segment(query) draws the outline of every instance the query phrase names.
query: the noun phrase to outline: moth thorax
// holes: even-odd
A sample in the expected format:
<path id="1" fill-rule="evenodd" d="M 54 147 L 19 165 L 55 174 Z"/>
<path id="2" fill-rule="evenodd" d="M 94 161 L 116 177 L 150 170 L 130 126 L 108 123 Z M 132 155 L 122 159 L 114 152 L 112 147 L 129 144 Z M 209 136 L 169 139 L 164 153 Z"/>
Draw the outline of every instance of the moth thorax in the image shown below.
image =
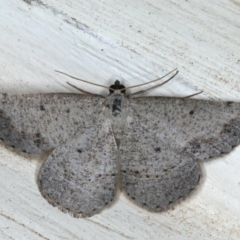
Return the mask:
<path id="1" fill-rule="evenodd" d="M 117 95 L 119 94 L 115 95 L 114 93 L 114 98 L 112 100 L 112 115 L 115 117 L 120 117 L 122 112 L 122 98 L 121 94 Z"/>

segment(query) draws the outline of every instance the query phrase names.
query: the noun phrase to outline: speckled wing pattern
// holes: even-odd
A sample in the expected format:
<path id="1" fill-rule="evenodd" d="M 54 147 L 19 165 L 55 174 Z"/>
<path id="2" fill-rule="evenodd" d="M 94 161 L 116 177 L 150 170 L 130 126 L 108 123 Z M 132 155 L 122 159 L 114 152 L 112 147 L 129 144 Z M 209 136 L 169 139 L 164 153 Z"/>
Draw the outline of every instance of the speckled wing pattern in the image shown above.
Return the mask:
<path id="1" fill-rule="evenodd" d="M 91 112 L 99 110 L 95 107 L 103 100 L 98 97 L 92 97 L 75 94 L 0 94 L 0 139 L 14 148 L 30 154 L 38 154 L 44 151 L 52 149 L 68 140 L 77 133 L 82 133 L 86 127 L 95 124 L 98 120 L 98 112 Z"/>
<path id="2" fill-rule="evenodd" d="M 76 136 L 65 143 L 57 147 L 47 159 L 44 163 L 39 173 L 38 180 L 42 195 L 52 204 L 58 206 L 62 211 L 71 213 L 76 217 L 84 217 L 91 216 L 101 211 L 101 210 L 112 202 L 116 194 L 118 181 L 117 147 L 108 121 L 99 121 L 97 125 L 87 129 L 86 128 L 84 133 Z"/>
<path id="3" fill-rule="evenodd" d="M 199 181 L 201 175 L 201 171 L 198 160 L 207 160 L 229 152 L 240 143 L 240 104 L 232 102 L 221 102 L 205 101 L 189 99 L 163 98 L 154 97 L 150 98 L 138 98 L 129 100 L 129 111 L 125 129 L 125 134 L 122 139 L 120 148 L 121 160 L 122 184 L 125 191 L 130 198 L 136 201 L 139 205 L 144 206 L 148 209 L 154 211 L 162 211 L 180 199 L 185 197 L 195 188 Z"/>
<path id="4" fill-rule="evenodd" d="M 77 94 L 0 94 L 0 139 L 14 148 L 30 154 L 38 154 L 44 151 L 52 150 L 40 170 L 38 177 L 38 183 L 41 192 L 48 202 L 65 212 L 69 212 L 76 217 L 87 217 L 99 212 L 113 201 L 120 180 L 121 186 L 130 198 L 140 205 L 152 211 L 162 211 L 186 196 L 196 187 L 201 176 L 201 169 L 198 162 L 222 155 L 231 151 L 240 141 L 240 104 L 231 102 L 219 102 L 157 97 L 128 99 L 123 94 L 111 95 L 104 100 L 96 96 L 85 96 Z M 117 148 L 115 136 L 119 147 Z"/>
<path id="5" fill-rule="evenodd" d="M 117 148 L 109 121 L 102 114 L 102 98 L 95 96 L 85 96 L 78 94 L 0 94 L 0 139 L 14 148 L 30 154 L 38 154 L 47 150 L 54 149 L 42 166 L 38 178 L 39 187 L 42 194 L 52 205 L 58 206 L 61 210 L 70 212 L 75 216 L 90 216 L 102 210 L 102 208 L 112 201 L 117 188 L 118 171 L 117 160 Z"/>

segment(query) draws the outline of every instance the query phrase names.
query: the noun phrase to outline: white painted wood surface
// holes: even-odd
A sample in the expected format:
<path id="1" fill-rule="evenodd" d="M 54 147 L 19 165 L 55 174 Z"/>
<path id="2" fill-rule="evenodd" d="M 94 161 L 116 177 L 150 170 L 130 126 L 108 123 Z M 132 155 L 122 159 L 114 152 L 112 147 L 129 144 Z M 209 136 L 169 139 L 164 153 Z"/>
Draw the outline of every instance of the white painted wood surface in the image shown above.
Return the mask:
<path id="1" fill-rule="evenodd" d="M 205 92 L 197 97 L 207 99 L 240 101 L 240 0 L 166 1 L 161 0 L 135 1 L 106 1 L 54 0 L 43 1 L 1 0 L 0 6 L 0 92 L 36 93 L 41 92 L 75 92 L 65 83 L 68 81 L 89 91 L 107 94 L 105 90 L 69 79 L 54 72 L 56 69 L 90 81 L 108 85 L 118 78 L 127 86 L 151 80 L 176 67 L 181 71 L 173 81 L 149 93 L 151 95 L 185 96 L 200 90 Z M 39 192 L 36 181 L 37 174 L 43 158 L 19 154 L 2 144 L 0 148 L 0 239 L 128 239 L 240 239 L 240 146 L 225 157 L 202 164 L 204 176 L 199 188 L 193 195 L 170 210 L 163 213 L 150 213 L 136 206 L 121 194 L 112 207 L 93 217 L 85 219 L 76 219 L 49 205 Z"/>

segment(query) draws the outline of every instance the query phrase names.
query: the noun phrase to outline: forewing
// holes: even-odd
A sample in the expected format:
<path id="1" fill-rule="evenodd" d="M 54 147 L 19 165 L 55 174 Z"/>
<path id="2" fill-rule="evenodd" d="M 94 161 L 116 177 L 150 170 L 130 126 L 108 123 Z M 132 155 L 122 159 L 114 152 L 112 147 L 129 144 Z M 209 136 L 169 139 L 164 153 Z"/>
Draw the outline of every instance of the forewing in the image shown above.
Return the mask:
<path id="1" fill-rule="evenodd" d="M 98 108 L 96 107 L 102 100 L 101 98 L 94 96 L 85 96 L 77 94 L 0 94 L 0 139 L 11 146 L 24 152 L 35 154 L 51 149 L 65 142 L 73 136 L 74 136 L 76 132 L 82 133 L 87 126 L 95 124 L 98 117 Z"/>
<path id="2" fill-rule="evenodd" d="M 198 184 L 201 174 L 201 170 L 197 161 L 212 158 L 228 152 L 239 143 L 240 135 L 240 103 L 216 102 L 185 99 L 159 98 L 139 98 L 139 99 L 129 99 L 129 112 L 126 121 L 125 134 L 121 141 L 120 149 L 121 159 L 122 185 L 127 194 L 139 204 L 145 206 L 150 210 L 155 211 L 160 211 L 165 209 L 170 205 L 189 194 Z"/>
<path id="3" fill-rule="evenodd" d="M 40 171 L 38 178 L 39 187 L 42 194 L 52 205 L 60 207 L 58 208 L 65 212 L 69 212 L 76 217 L 84 217 L 91 216 L 99 212 L 113 200 L 117 190 L 118 174 L 117 148 L 110 125 L 107 120 L 102 125 L 100 120 L 96 126 L 86 129 L 84 133 L 74 138 L 62 145 L 57 147 L 47 159 L 44 163 Z"/>
<path id="4" fill-rule="evenodd" d="M 170 147 L 182 153 L 186 153 L 197 159 L 202 160 L 209 159 L 231 151 L 234 147 L 238 145 L 240 141 L 240 103 L 228 102 L 221 102 L 207 101 L 188 99 L 164 98 L 157 98 L 140 98 L 131 100 L 130 106 L 138 120 L 141 127 L 146 129 L 152 133 L 152 137 L 156 141 L 161 140 Z"/>

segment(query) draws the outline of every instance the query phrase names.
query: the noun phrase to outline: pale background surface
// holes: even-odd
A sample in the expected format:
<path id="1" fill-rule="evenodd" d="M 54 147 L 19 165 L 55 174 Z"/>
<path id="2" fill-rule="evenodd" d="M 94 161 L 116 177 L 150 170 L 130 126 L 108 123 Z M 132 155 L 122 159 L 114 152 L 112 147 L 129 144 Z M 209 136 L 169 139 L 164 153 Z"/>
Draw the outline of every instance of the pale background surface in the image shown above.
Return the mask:
<path id="1" fill-rule="evenodd" d="M 240 0 L 191 1 L 135 0 L 109 1 L 52 0 L 36 1 L 9 0 L 0 2 L 0 92 L 30 93 L 49 92 L 77 92 L 65 83 L 68 81 L 86 90 L 107 95 L 106 90 L 72 80 L 55 72 L 55 69 L 66 72 L 77 77 L 109 86 L 117 77 L 127 86 L 152 80 L 177 67 L 180 71 L 179 75 L 171 82 L 149 93 L 158 96 L 185 96 L 200 90 L 205 91 L 197 98 L 240 101 Z M 240 239 L 240 147 L 236 148 L 233 152 L 222 158 L 202 164 L 204 176 L 197 191 L 191 197 L 177 205 L 173 209 L 163 213 L 150 213 L 136 206 L 121 194 L 113 206 L 99 214 L 87 219 L 75 219 L 48 204 L 42 197 L 37 187 L 36 178 L 42 160 L 17 153 L 1 144 L 0 149 L 0 239 L 128 239 Z"/>

